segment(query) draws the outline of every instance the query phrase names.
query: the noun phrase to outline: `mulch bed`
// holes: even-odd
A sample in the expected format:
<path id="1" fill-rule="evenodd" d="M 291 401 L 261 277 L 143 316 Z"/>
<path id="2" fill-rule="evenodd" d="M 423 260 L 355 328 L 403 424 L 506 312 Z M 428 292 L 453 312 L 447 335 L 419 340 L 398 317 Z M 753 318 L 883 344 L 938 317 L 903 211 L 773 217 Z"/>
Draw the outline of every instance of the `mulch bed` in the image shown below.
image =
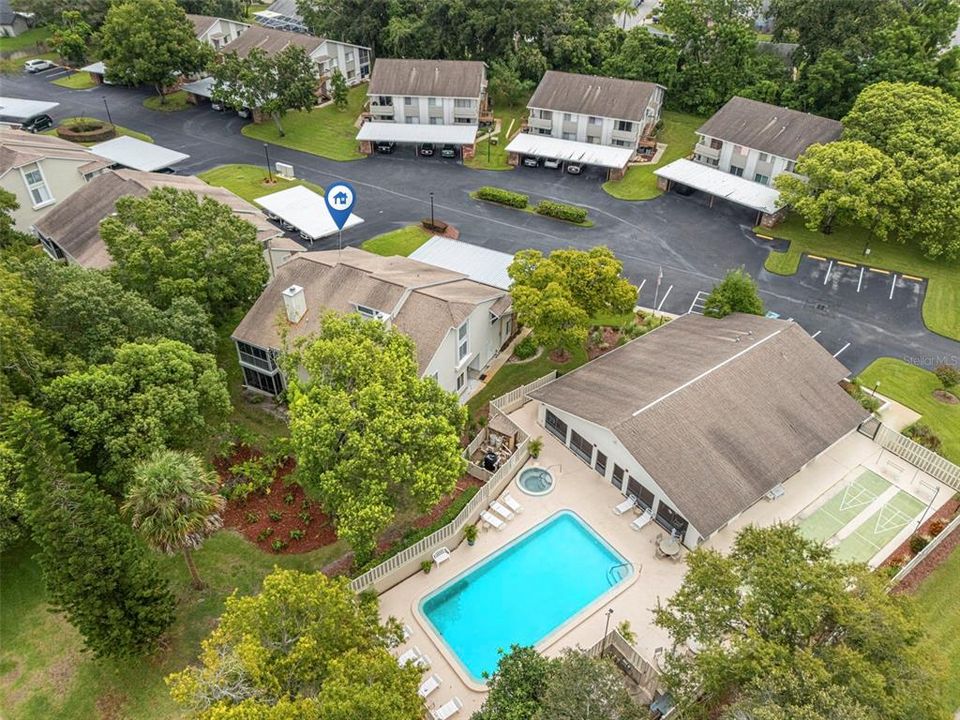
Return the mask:
<path id="1" fill-rule="evenodd" d="M 960 544 L 960 531 L 956 531 L 936 548 L 897 585 L 895 592 L 912 592 L 950 553 L 953 548 Z M 948 523 L 960 512 L 960 501 L 954 496 L 929 518 L 918 530 L 915 534 L 930 536 L 930 526 L 937 521 L 942 521 Z M 910 549 L 910 542 L 908 537 L 880 566 L 905 565 L 912 558 L 913 554 Z"/>
<path id="2" fill-rule="evenodd" d="M 933 397 L 938 401 L 946 404 L 953 405 L 960 404 L 960 398 L 943 389 L 937 389 L 932 392 Z"/>
<path id="3" fill-rule="evenodd" d="M 587 354 L 588 360 L 592 360 L 616 348 L 621 335 L 620 331 L 612 327 L 601 327 L 602 339 L 601 343 L 597 344 L 589 343 L 587 349 Z"/>

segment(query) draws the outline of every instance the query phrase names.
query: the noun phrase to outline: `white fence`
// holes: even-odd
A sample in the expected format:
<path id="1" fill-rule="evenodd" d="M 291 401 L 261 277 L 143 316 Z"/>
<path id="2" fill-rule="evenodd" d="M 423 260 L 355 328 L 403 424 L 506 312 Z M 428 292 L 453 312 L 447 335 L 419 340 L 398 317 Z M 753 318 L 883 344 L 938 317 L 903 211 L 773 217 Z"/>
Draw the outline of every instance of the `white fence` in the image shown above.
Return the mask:
<path id="1" fill-rule="evenodd" d="M 515 389 L 501 396 L 490 401 L 490 405 L 504 413 L 507 414 L 526 404 L 528 392 L 529 393 L 556 379 L 557 375 L 556 370 L 528 384 Z"/>
<path id="2" fill-rule="evenodd" d="M 941 543 L 953 532 L 960 526 L 960 515 L 958 515 L 935 537 L 916 555 L 905 565 L 896 574 L 890 581 L 890 586 L 893 587 L 906 577 Z"/>
<path id="3" fill-rule="evenodd" d="M 938 454 L 926 448 L 907 437 L 883 424 L 880 424 L 873 440 L 882 447 L 940 481 L 954 489 L 960 491 L 960 467 Z"/>

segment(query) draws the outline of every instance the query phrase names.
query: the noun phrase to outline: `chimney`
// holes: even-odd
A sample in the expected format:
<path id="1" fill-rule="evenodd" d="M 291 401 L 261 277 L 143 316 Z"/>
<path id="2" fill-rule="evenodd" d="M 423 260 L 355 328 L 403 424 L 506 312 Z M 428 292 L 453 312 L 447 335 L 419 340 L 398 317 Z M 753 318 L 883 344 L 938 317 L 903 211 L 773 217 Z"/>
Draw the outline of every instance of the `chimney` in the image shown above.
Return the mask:
<path id="1" fill-rule="evenodd" d="M 295 324 L 299 322 L 306 313 L 305 293 L 302 287 L 297 285 L 292 285 L 282 292 L 287 317 L 290 323 Z"/>

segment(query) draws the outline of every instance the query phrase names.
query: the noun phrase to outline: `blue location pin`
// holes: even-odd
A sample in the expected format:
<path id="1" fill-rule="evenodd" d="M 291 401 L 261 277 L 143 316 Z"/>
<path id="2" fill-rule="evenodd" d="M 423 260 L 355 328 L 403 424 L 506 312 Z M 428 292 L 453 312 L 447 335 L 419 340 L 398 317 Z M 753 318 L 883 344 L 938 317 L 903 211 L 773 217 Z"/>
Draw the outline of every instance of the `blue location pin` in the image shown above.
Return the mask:
<path id="1" fill-rule="evenodd" d="M 345 182 L 337 182 L 327 187 L 325 195 L 325 202 L 331 216 L 338 228 L 342 230 L 351 214 L 355 199 L 355 193 L 351 185 Z"/>

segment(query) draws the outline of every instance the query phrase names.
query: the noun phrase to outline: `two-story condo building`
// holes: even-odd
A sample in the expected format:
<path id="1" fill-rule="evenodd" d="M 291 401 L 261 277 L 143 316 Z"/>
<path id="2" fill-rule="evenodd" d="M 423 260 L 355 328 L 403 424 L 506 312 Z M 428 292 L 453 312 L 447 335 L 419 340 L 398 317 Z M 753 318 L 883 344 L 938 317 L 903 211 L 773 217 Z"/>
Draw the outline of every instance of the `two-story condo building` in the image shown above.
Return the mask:
<path id="1" fill-rule="evenodd" d="M 638 151 L 656 147 L 649 141 L 660 118 L 665 91 L 663 86 L 652 83 L 597 76 L 547 71 L 527 105 L 529 113 L 524 133 L 517 135 L 507 147 L 510 163 L 516 165 L 524 157 L 535 157 L 606 168 L 612 179 L 621 177 L 630 161 Z"/>
<path id="2" fill-rule="evenodd" d="M 455 146 L 462 157 L 471 157 L 475 151 L 476 134 L 480 123 L 492 121 L 487 95 L 486 65 L 476 61 L 377 59 L 368 89 L 369 109 L 357 137 L 363 152 L 372 153 L 375 144 L 388 142 L 418 145 L 429 143 Z"/>
<path id="3" fill-rule="evenodd" d="M 467 275 L 403 257 L 384 257 L 351 247 L 339 250 L 299 253 L 277 269 L 276 275 L 233 333 L 246 387 L 274 395 L 280 394 L 286 385 L 276 361 L 281 348 L 281 328 L 290 343 L 321 331 L 323 312 L 358 313 L 371 321 L 390 324 L 414 340 L 421 377 L 434 377 L 441 387 L 466 399 L 480 373 L 510 338 L 513 329 L 511 297 L 507 291 L 469 279 Z"/>
<path id="4" fill-rule="evenodd" d="M 697 130 L 698 140 L 691 159 L 681 159 L 655 171 L 661 189 L 669 189 L 673 184 L 686 186 L 749 208 L 757 212 L 760 224 L 771 226 L 780 221 L 786 210 L 779 205 L 779 192 L 772 187 L 774 177 L 784 172 L 794 172 L 797 159 L 810 145 L 828 143 L 838 139 L 842 132 L 842 124 L 838 121 L 741 97 L 734 97 Z"/>
<path id="5" fill-rule="evenodd" d="M 187 18 L 193 23 L 197 39 L 212 46 L 216 52 L 237 38 L 250 28 L 250 24 L 230 19 L 201 15 L 187 14 Z"/>

